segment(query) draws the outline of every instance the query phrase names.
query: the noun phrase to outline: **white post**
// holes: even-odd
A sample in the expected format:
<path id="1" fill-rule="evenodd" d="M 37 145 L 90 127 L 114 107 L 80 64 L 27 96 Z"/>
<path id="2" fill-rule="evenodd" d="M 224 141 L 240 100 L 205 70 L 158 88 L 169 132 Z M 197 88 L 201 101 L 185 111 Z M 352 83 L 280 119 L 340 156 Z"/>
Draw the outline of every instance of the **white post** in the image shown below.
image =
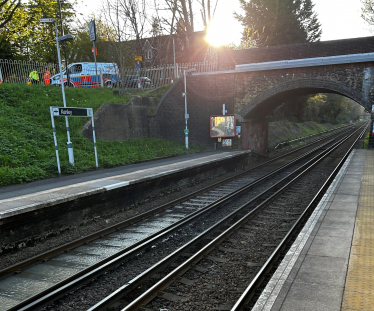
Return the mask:
<path id="1" fill-rule="evenodd" d="M 185 133 L 185 144 L 187 150 L 188 148 L 188 129 L 187 124 L 188 120 L 187 115 L 187 98 L 186 81 L 186 70 L 184 70 L 184 88 L 185 106 L 185 122 L 186 126 Z"/>
<path id="2" fill-rule="evenodd" d="M 56 21 L 55 21 L 56 41 L 57 46 L 58 58 L 60 70 L 60 79 L 62 91 L 64 108 L 65 106 L 66 108 L 66 101 L 64 89 L 64 85 L 62 69 L 60 52 L 59 47 L 57 25 Z M 70 136 L 68 118 L 69 117 L 65 117 L 67 134 L 67 138 L 68 140 L 67 145 L 68 149 L 69 163 L 74 166 L 74 159 L 72 143 L 70 140 Z M 68 69 L 69 68 L 66 68 L 66 73 Z M 66 82 L 69 83 L 69 81 Z"/>
<path id="3" fill-rule="evenodd" d="M 96 80 L 96 87 L 98 83 L 98 76 L 97 67 L 96 54 L 95 41 L 91 41 L 93 42 L 93 46 L 94 52 L 93 50 L 95 64 Z"/>
<path id="4" fill-rule="evenodd" d="M 100 66 L 100 84 L 102 89 L 104 87 L 104 83 L 103 78 L 102 68 Z"/>
<path id="5" fill-rule="evenodd" d="M 224 116 L 226 112 L 225 105 L 226 104 L 223 104 L 223 114 Z"/>
<path id="6" fill-rule="evenodd" d="M 176 69 L 176 64 L 175 51 L 175 47 L 174 36 L 173 38 L 173 49 L 174 65 L 174 78 L 177 78 Z"/>
<path id="7" fill-rule="evenodd" d="M 95 155 L 96 169 L 98 169 L 98 161 L 97 152 L 96 143 L 95 132 L 94 123 L 94 119 L 93 110 L 92 112 L 92 127 L 93 135 L 94 149 Z"/>
<path id="8" fill-rule="evenodd" d="M 55 146 L 56 155 L 58 170 L 59 176 L 61 176 L 61 171 L 59 157 L 57 143 L 56 131 L 55 127 L 53 114 L 52 107 L 50 107 L 50 111 L 52 124 L 53 133 Z"/>

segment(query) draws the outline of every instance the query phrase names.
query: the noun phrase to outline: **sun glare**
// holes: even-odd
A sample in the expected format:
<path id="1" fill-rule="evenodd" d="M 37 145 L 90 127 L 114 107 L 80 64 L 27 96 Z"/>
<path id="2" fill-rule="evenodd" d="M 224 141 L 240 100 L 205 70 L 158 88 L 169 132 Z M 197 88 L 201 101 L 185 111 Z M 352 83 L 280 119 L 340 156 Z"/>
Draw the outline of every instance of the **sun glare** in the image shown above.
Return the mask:
<path id="1" fill-rule="evenodd" d="M 230 30 L 226 23 L 220 23 L 216 20 L 212 20 L 208 28 L 207 36 L 206 37 L 206 41 L 210 44 L 217 47 L 219 46 L 226 45 L 231 43 L 235 40 L 234 39 Z"/>

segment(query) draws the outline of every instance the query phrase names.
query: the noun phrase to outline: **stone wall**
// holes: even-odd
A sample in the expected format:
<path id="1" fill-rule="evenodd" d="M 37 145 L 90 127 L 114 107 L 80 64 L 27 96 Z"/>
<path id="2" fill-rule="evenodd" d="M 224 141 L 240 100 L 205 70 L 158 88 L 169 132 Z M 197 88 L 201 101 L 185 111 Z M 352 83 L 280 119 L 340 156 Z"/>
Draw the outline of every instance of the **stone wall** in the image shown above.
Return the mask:
<path id="1" fill-rule="evenodd" d="M 233 89 L 235 89 L 233 75 L 215 75 L 213 76 L 202 76 L 198 77 L 190 76 L 187 77 L 187 111 L 189 115 L 188 125 L 189 131 L 189 141 L 201 144 L 212 149 L 217 142 L 217 138 L 210 138 L 210 126 L 209 124 L 211 115 L 221 115 L 224 103 L 226 106 L 227 114 L 233 114 L 234 110 Z M 182 94 L 184 90 L 183 78 L 178 80 L 168 94 L 159 104 L 154 117 L 154 121 L 159 125 L 159 132 L 155 131 L 155 135 L 171 141 L 184 142 L 185 137 L 184 133 L 185 125 L 185 100 Z M 219 142 L 216 148 L 222 148 Z M 233 142 L 235 143 L 236 137 Z"/>
<path id="2" fill-rule="evenodd" d="M 126 140 L 132 138 L 140 138 L 149 136 L 148 114 L 157 107 L 157 103 L 154 98 L 133 96 L 128 103 L 120 104 L 104 104 L 99 111 L 95 113 L 95 119 L 94 117 L 96 139 L 107 140 Z M 91 121 L 88 121 L 84 127 L 82 133 L 85 138 L 92 139 L 92 128 Z"/>
<path id="3" fill-rule="evenodd" d="M 369 110 L 374 99 L 374 62 L 366 62 L 368 63 L 347 64 L 311 67 L 255 72 L 241 73 L 236 75 L 235 92 L 235 112 L 243 117 L 254 117 L 263 115 L 273 111 L 285 98 L 318 93 L 334 93 L 342 95 L 352 99 Z"/>
<path id="4" fill-rule="evenodd" d="M 309 58 L 334 56 L 364 53 L 370 53 L 374 51 L 374 37 L 364 37 L 360 38 L 327 41 L 308 43 L 276 46 L 232 51 L 221 51 L 219 54 L 219 63 L 222 68 L 232 68 L 237 64 L 244 64 L 264 62 Z"/>
<path id="5" fill-rule="evenodd" d="M 222 114 L 222 104 L 226 105 L 227 114 L 236 114 L 238 126 L 244 121 L 246 133 L 242 139 L 233 138 L 233 145 L 248 148 L 257 148 L 257 151 L 264 152 L 267 132 L 266 126 L 267 122 L 266 117 L 287 98 L 318 93 L 336 93 L 350 98 L 369 110 L 374 100 L 374 62 L 346 64 L 237 73 L 233 72 L 225 73 L 219 72 L 187 76 L 187 102 L 189 140 L 212 148 L 218 140 L 210 137 L 209 116 Z M 155 114 L 147 115 L 155 103 L 146 102 L 147 98 L 123 105 L 106 105 L 95 117 L 97 139 L 121 140 L 130 138 L 150 136 L 183 143 L 185 139 L 185 100 L 182 94 L 185 90 L 182 77 L 166 93 L 158 105 Z M 235 51 L 227 57 L 228 63 L 235 58 L 235 62 L 246 63 L 324 56 L 363 53 L 374 51 L 374 37 L 281 46 L 241 51 Z M 90 123 L 84 129 L 85 137 L 92 137 Z"/>
<path id="6" fill-rule="evenodd" d="M 304 95 L 319 93 L 334 93 L 343 95 L 352 99 L 369 110 L 374 99 L 374 62 L 335 65 L 277 70 L 271 70 L 255 72 L 203 74 L 187 76 L 187 85 L 188 112 L 190 117 L 188 124 L 190 141 L 196 142 L 212 148 L 217 139 L 210 138 L 209 125 L 209 119 L 211 115 L 222 114 L 222 107 L 224 103 L 229 114 L 236 114 L 238 125 L 246 121 L 246 136 L 241 139 L 244 148 L 256 146 L 257 151 L 264 152 L 266 145 L 258 143 L 265 140 L 265 137 L 258 138 L 261 131 L 266 136 L 267 131 L 263 125 L 267 122 L 266 117 L 287 98 Z M 183 80 L 179 80 L 158 106 L 154 120 L 160 126 L 157 135 L 169 140 L 184 142 L 183 130 L 185 126 L 184 117 L 184 99 L 181 95 L 184 91 Z M 236 146 L 239 139 L 233 138 L 233 142 Z"/>

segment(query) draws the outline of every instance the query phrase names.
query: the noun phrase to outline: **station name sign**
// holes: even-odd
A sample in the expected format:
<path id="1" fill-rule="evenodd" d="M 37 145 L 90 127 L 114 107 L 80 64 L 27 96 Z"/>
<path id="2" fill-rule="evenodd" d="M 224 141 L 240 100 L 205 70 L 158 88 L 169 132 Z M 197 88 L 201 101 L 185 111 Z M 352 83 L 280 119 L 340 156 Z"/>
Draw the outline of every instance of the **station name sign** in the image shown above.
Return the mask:
<path id="1" fill-rule="evenodd" d="M 93 109 L 91 108 L 87 108 L 67 107 L 54 107 L 53 106 L 52 111 L 53 116 L 58 116 L 77 117 L 92 117 L 93 115 Z"/>
<path id="2" fill-rule="evenodd" d="M 53 18 L 42 18 L 41 17 L 40 22 L 48 23 L 53 22 L 56 20 Z"/>

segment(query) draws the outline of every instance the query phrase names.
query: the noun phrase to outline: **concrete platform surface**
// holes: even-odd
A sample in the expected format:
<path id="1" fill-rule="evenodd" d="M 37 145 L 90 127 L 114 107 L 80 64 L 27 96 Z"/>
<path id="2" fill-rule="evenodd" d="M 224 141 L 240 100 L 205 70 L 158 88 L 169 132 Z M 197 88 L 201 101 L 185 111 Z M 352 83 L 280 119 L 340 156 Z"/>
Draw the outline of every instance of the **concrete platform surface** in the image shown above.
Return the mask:
<path id="1" fill-rule="evenodd" d="M 38 181 L 25 184 L 0 188 L 0 219 L 8 217 L 45 206 L 51 205 L 84 196 L 121 187 L 173 173 L 189 169 L 249 153 L 250 151 L 219 151 L 215 152 L 207 152 L 162 159 L 124 166 L 118 168 L 106 169 L 80 174 Z"/>
<path id="2" fill-rule="evenodd" d="M 257 311 L 301 311 L 374 310 L 374 160 L 374 150 L 353 150 L 321 201 L 290 249 L 263 292 L 252 310 Z"/>

